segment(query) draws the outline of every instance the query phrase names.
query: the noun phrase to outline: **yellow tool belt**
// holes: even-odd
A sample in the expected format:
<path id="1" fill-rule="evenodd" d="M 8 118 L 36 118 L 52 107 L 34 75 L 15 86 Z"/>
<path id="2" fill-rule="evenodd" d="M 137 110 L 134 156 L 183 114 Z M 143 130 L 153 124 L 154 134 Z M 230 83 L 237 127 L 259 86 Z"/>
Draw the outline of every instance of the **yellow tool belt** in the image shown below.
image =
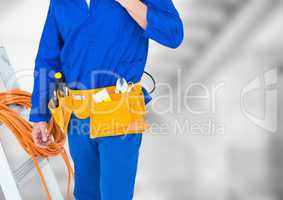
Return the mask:
<path id="1" fill-rule="evenodd" d="M 54 120 L 59 127 L 63 129 L 65 134 L 67 134 L 69 123 L 72 113 L 78 118 L 81 119 L 90 118 L 90 137 L 93 138 L 101 137 L 122 135 L 140 133 L 144 132 L 149 126 L 144 119 L 144 115 L 146 111 L 142 88 L 140 84 L 135 84 L 129 92 L 116 94 L 115 91 L 116 86 L 113 86 L 102 88 L 86 90 L 74 90 L 70 89 L 67 97 L 59 97 L 59 106 L 55 108 L 51 108 L 50 101 L 48 106 Z M 105 88 L 111 97 L 111 101 L 96 103 L 93 99 L 93 95 Z"/>

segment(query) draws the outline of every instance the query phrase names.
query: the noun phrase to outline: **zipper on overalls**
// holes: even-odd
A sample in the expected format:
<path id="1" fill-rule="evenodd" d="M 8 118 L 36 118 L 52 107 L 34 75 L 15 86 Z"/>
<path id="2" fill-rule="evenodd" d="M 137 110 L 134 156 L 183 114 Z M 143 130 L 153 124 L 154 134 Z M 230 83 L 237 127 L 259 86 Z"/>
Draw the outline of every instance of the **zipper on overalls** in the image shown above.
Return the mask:
<path id="1" fill-rule="evenodd" d="M 89 28 L 90 21 L 93 16 L 96 13 L 95 10 L 97 2 L 97 0 L 90 0 L 90 3 L 88 7 L 88 5 L 86 1 L 87 0 L 84 0 L 86 10 L 87 14 L 87 18 L 88 34 L 88 44 L 90 47 L 95 45 L 95 43 L 94 39 L 92 35 L 91 36 L 89 32 L 90 30 L 89 31 L 90 26 Z"/>
<path id="2" fill-rule="evenodd" d="M 95 10 L 96 2 L 98 0 L 90 0 L 90 3 L 88 7 L 87 2 L 85 2 L 87 9 L 88 16 L 90 16 L 90 13 L 93 12 L 94 8 Z"/>

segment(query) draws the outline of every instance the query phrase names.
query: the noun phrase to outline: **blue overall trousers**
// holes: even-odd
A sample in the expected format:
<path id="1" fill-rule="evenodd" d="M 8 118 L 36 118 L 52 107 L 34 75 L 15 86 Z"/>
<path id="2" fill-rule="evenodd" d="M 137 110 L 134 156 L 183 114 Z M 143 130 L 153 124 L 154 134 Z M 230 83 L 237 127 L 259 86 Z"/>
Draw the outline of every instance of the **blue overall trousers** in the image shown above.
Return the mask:
<path id="1" fill-rule="evenodd" d="M 74 193 L 76 200 L 132 200 L 133 196 L 139 155 L 139 151 L 142 139 L 142 134 L 131 134 L 124 136 L 118 136 L 93 139 L 89 138 L 89 118 L 85 119 L 79 119 L 72 115 L 69 126 L 69 131 L 68 136 L 70 153 L 74 163 L 75 175 L 75 186 Z"/>

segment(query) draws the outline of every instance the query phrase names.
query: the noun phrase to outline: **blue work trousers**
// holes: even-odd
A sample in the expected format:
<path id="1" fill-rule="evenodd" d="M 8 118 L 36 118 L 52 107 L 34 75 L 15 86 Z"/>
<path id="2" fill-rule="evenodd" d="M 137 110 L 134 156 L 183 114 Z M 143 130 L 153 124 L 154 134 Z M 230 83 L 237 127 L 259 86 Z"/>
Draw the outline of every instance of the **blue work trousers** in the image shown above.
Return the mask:
<path id="1" fill-rule="evenodd" d="M 89 118 L 85 119 L 78 119 L 73 114 L 69 124 L 68 138 L 70 153 L 74 163 L 75 177 L 75 186 L 74 193 L 76 200 L 132 200 L 133 196 L 139 155 L 139 151 L 142 139 L 142 134 L 131 134 L 124 136 L 105 137 L 101 138 L 91 139 L 89 136 Z"/>

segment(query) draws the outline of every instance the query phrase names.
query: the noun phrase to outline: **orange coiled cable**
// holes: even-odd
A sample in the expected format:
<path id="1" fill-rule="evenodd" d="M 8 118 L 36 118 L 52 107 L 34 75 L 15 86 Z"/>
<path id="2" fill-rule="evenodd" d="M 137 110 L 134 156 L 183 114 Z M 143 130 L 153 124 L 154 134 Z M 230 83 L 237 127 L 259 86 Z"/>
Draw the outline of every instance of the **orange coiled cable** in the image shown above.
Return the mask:
<path id="1" fill-rule="evenodd" d="M 71 182 L 71 178 L 73 175 L 73 170 L 64 146 L 66 140 L 66 136 L 63 132 L 55 123 L 52 118 L 48 124 L 48 131 L 53 137 L 54 143 L 50 144 L 47 148 L 41 148 L 35 145 L 32 138 L 32 125 L 9 106 L 15 104 L 21 106 L 23 106 L 28 109 L 31 107 L 31 93 L 17 89 L 15 89 L 8 92 L 4 92 L 0 93 L 0 122 L 4 124 L 13 133 L 20 144 L 31 157 L 32 158 L 45 190 L 47 195 L 48 200 L 51 200 L 51 196 L 37 158 L 48 158 L 48 157 L 61 155 L 66 165 L 68 172 L 68 178 L 67 199 L 71 199 L 70 194 Z"/>

